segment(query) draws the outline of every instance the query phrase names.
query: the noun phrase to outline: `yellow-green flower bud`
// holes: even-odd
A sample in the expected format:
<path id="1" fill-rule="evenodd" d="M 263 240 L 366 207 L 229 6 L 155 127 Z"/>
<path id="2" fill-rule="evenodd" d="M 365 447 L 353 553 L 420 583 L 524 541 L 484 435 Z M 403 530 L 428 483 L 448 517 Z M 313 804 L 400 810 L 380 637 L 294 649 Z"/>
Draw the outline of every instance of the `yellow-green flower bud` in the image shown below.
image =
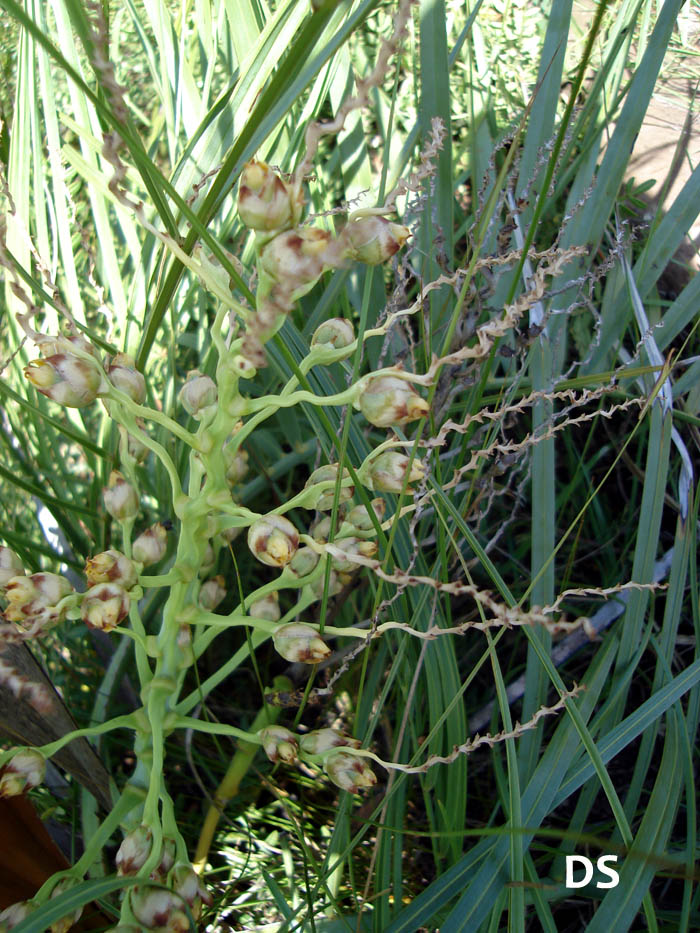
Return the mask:
<path id="1" fill-rule="evenodd" d="M 315 330 L 310 343 L 311 347 L 321 347 L 329 349 L 343 349 L 353 344 L 355 340 L 354 328 L 351 322 L 343 318 L 335 318 L 328 319 Z"/>
<path id="2" fill-rule="evenodd" d="M 341 234 L 341 238 L 347 245 L 346 252 L 349 258 L 371 265 L 379 264 L 388 260 L 402 247 L 410 235 L 409 228 L 389 221 L 382 217 L 376 216 L 368 216 L 348 223 Z"/>
<path id="3" fill-rule="evenodd" d="M 318 554 L 310 547 L 305 546 L 298 549 L 291 561 L 289 565 L 289 570 L 293 572 L 297 577 L 304 577 L 311 573 L 315 568 L 320 558 Z"/>
<path id="4" fill-rule="evenodd" d="M 400 493 L 406 481 L 406 492 L 412 492 L 410 483 L 421 480 L 425 474 L 425 469 L 421 460 L 414 458 L 408 477 L 406 480 L 410 459 L 409 457 L 395 450 L 387 450 L 371 460 L 363 474 L 367 485 L 374 491 Z"/>
<path id="5" fill-rule="evenodd" d="M 369 540 L 365 540 L 354 537 L 350 537 L 334 541 L 333 545 L 350 556 L 347 559 L 334 556 L 332 558 L 332 565 L 335 570 L 342 573 L 352 573 L 358 570 L 361 565 L 349 559 L 351 555 L 355 555 L 367 558 L 371 558 L 375 556 L 379 547 L 376 542 Z"/>
<path id="6" fill-rule="evenodd" d="M 99 583 L 118 583 L 126 590 L 130 590 L 138 581 L 138 575 L 134 562 L 117 550 L 111 549 L 92 557 L 86 562 L 85 571 L 88 584 L 92 586 Z"/>
<path id="7" fill-rule="evenodd" d="M 395 376 L 380 376 L 369 380 L 355 405 L 370 423 L 378 427 L 387 427 L 393 425 L 402 425 L 425 416 L 429 410 L 429 405 L 406 381 Z"/>
<path id="8" fill-rule="evenodd" d="M 362 743 L 359 740 L 337 730 L 328 728 L 313 731 L 301 737 L 300 742 L 300 747 L 302 752 L 309 755 L 318 755 L 335 748 L 341 747 L 360 748 Z"/>
<path id="9" fill-rule="evenodd" d="M 124 521 L 134 518 L 137 514 L 139 509 L 139 499 L 136 490 L 124 477 L 119 471 L 111 471 L 107 487 L 103 487 L 103 497 L 106 510 L 115 520 Z"/>
<path id="10" fill-rule="evenodd" d="M 291 623 L 281 626 L 273 635 L 273 642 L 276 650 L 284 658 L 292 663 L 299 662 L 313 664 L 323 660 L 330 655 L 330 649 L 320 637 L 314 627 L 301 623 Z"/>
<path id="11" fill-rule="evenodd" d="M 219 574 L 202 584 L 199 595 L 199 606 L 206 611 L 213 612 L 221 603 L 225 599 L 227 592 L 223 575 Z"/>
<path id="12" fill-rule="evenodd" d="M 241 219 L 246 226 L 257 231 L 269 231 L 285 227 L 294 222 L 297 198 L 292 190 L 265 162 L 252 160 L 246 164 L 241 175 L 238 203 L 238 209 Z"/>
<path id="13" fill-rule="evenodd" d="M 143 564 L 144 566 L 157 563 L 164 557 L 167 550 L 167 531 L 164 525 L 159 522 L 148 528 L 137 537 L 132 546 L 132 553 L 133 559 Z"/>
<path id="14" fill-rule="evenodd" d="M 199 421 L 204 410 L 216 403 L 218 395 L 216 385 L 212 379 L 196 370 L 188 371 L 187 379 L 178 396 L 179 401 L 189 414 Z"/>
<path id="15" fill-rule="evenodd" d="M 275 622 L 279 621 L 281 615 L 281 611 L 279 605 L 279 593 L 275 591 L 250 604 L 248 611 L 248 615 L 254 618 Z"/>
<path id="16" fill-rule="evenodd" d="M 361 532 L 369 532 L 374 530 L 374 525 L 368 510 L 366 506 L 361 504 L 354 507 L 346 516 L 346 522 Z M 380 497 L 371 500 L 372 511 L 380 524 L 383 520 L 386 508 L 386 501 Z"/>
<path id="17" fill-rule="evenodd" d="M 370 787 L 376 784 L 376 776 L 372 770 L 363 758 L 346 751 L 337 751 L 330 754 L 324 763 L 324 768 L 331 781 L 342 789 L 357 794 L 362 789 Z"/>
<path id="18" fill-rule="evenodd" d="M 300 227 L 281 234 L 267 243 L 261 252 L 260 261 L 263 269 L 273 280 L 285 284 L 292 283 L 295 287 L 315 281 L 320 275 L 324 268 L 326 260 L 326 251 L 331 238 L 330 233 L 322 229 L 309 227 Z"/>
<path id="19" fill-rule="evenodd" d="M 271 762 L 281 761 L 290 765 L 295 763 L 298 759 L 298 737 L 288 729 L 281 726 L 273 725 L 262 729 L 259 733 L 265 753 Z"/>
<path id="20" fill-rule="evenodd" d="M 45 572 L 40 572 L 29 576 L 22 575 L 11 578 L 6 585 L 5 595 L 8 601 L 4 614 L 6 619 L 13 622 L 27 621 L 40 615 L 55 619 L 60 614 L 56 608 L 59 602 L 74 591 L 66 578 L 56 574 Z"/>
<path id="21" fill-rule="evenodd" d="M 255 557 L 266 565 L 281 568 L 287 565 L 293 557 L 299 545 L 299 535 L 293 524 L 286 517 L 270 514 L 256 521 L 250 526 L 247 538 L 248 546 Z"/>
<path id="22" fill-rule="evenodd" d="M 113 630 L 128 615 L 130 606 L 130 598 L 123 586 L 116 583 L 101 583 L 88 589 L 84 594 L 81 606 L 81 617 L 87 626 L 107 632 Z"/>
<path id="23" fill-rule="evenodd" d="M 3 768 L 0 777 L 0 797 L 18 796 L 33 788 L 38 787 L 44 779 L 46 770 L 46 761 L 44 757 L 38 750 L 32 749 L 18 750 Z"/>
<path id="24" fill-rule="evenodd" d="M 130 876 L 137 875 L 139 871 L 146 862 L 151 853 L 152 847 L 152 832 L 146 825 L 142 825 L 125 836 L 116 854 L 115 862 L 118 876 Z"/>
<path id="25" fill-rule="evenodd" d="M 134 358 L 125 353 L 118 353 L 111 360 L 106 368 L 107 375 L 112 384 L 138 404 L 143 404 L 146 397 L 146 385 L 144 377 L 136 368 Z"/>
<path id="26" fill-rule="evenodd" d="M 25 571 L 21 560 L 17 554 L 9 548 L 4 546 L 0 546 L 0 589 L 3 589 L 13 577 L 25 575 Z"/>
<path id="27" fill-rule="evenodd" d="M 305 485 L 304 489 L 309 489 L 318 483 L 331 481 L 336 482 L 338 471 L 338 464 L 330 464 L 321 467 L 312 472 Z M 308 507 L 315 508 L 320 511 L 332 511 L 335 491 L 334 486 L 318 492 L 311 500 Z M 342 482 L 339 494 L 339 503 L 345 502 L 352 498 L 354 487 L 350 482 L 350 476 L 347 469 L 343 469 Z"/>
<path id="28" fill-rule="evenodd" d="M 44 359 L 39 359 L 29 363 L 24 371 L 26 377 L 38 391 L 61 405 L 79 408 L 91 404 L 106 388 L 103 378 L 97 366 L 84 359 L 68 354 L 59 353 Z"/>
<path id="29" fill-rule="evenodd" d="M 229 485 L 234 486 L 241 482 L 248 470 L 248 464 L 249 456 L 246 450 L 239 449 L 232 453 L 228 451 L 224 447 L 224 456 L 226 467 L 226 480 Z"/>

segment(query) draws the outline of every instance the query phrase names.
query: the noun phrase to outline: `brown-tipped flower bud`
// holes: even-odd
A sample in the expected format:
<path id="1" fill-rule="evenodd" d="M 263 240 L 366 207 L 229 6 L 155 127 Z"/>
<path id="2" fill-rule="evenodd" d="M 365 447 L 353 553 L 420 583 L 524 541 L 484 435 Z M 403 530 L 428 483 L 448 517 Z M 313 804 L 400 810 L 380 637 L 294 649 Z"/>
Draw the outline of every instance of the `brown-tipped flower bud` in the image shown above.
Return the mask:
<path id="1" fill-rule="evenodd" d="M 137 437 L 127 432 L 127 447 L 129 455 L 138 463 L 143 462 L 151 450 Z M 143 432 L 147 434 L 146 425 L 142 418 L 135 418 L 136 422 L 138 426 Z"/>
<path id="2" fill-rule="evenodd" d="M 191 865 L 180 861 L 172 870 L 171 881 L 174 892 L 186 902 L 190 909 L 194 920 L 198 920 L 201 914 L 202 902 L 210 906 L 213 902 L 212 897 Z"/>
<path id="3" fill-rule="evenodd" d="M 279 515 L 271 514 L 256 521 L 250 526 L 247 537 L 248 546 L 255 557 L 266 565 L 281 568 L 290 562 L 299 545 L 299 535 L 293 524 L 287 519 Z"/>
<path id="4" fill-rule="evenodd" d="M 228 484 L 233 486 L 241 482 L 248 470 L 248 463 L 249 457 L 247 451 L 239 449 L 232 453 L 224 449 L 224 458 L 226 466 L 225 476 Z"/>
<path id="5" fill-rule="evenodd" d="M 39 359 L 29 363 L 23 372 L 27 378 L 38 391 L 63 406 L 80 408 L 90 404 L 105 391 L 106 386 L 98 367 L 88 361 L 70 354 L 59 353 L 44 359 Z"/>
<path id="6" fill-rule="evenodd" d="M 400 493 L 406 481 L 406 492 L 413 492 L 409 484 L 420 480 L 425 476 L 425 469 L 421 460 L 414 458 L 410 471 L 406 480 L 410 461 L 409 457 L 395 450 L 388 450 L 383 452 L 369 462 L 365 475 L 366 483 L 373 491 Z"/>
<path id="7" fill-rule="evenodd" d="M 8 797 L 20 795 L 31 789 L 39 786 L 44 779 L 46 768 L 46 761 L 44 757 L 38 750 L 30 749 L 18 750 L 3 768 L 0 777 L 0 797 Z"/>
<path id="8" fill-rule="evenodd" d="M 107 632 L 113 630 L 128 615 L 130 606 L 130 599 L 123 586 L 116 583 L 103 583 L 92 587 L 85 592 L 81 606 L 81 617 L 87 626 Z"/>
<path id="9" fill-rule="evenodd" d="M 301 737 L 300 742 L 300 747 L 302 752 L 309 755 L 318 755 L 335 748 L 343 747 L 356 748 L 361 748 L 361 741 L 337 730 L 328 728 L 313 731 Z"/>
<path id="10" fill-rule="evenodd" d="M 159 522 L 148 528 L 137 537 L 132 546 L 132 553 L 133 559 L 145 565 L 158 563 L 165 555 L 167 548 L 167 531 L 164 525 Z"/>
<path id="11" fill-rule="evenodd" d="M 315 541 L 322 543 L 328 542 L 331 530 L 331 516 L 325 515 L 313 523 L 309 530 L 311 535 Z"/>
<path id="12" fill-rule="evenodd" d="M 214 577 L 206 581 L 201 587 L 199 595 L 199 606 L 206 611 L 213 612 L 221 603 L 225 598 L 227 594 L 225 578 L 220 573 Z"/>
<path id="13" fill-rule="evenodd" d="M 311 573 L 317 565 L 320 557 L 311 547 L 305 546 L 298 549 L 291 561 L 288 568 L 298 577 L 304 577 Z"/>
<path id="14" fill-rule="evenodd" d="M 124 521 L 134 518 L 137 514 L 139 509 L 139 499 L 136 490 L 119 471 L 111 471 L 107 487 L 103 487 L 103 497 L 106 510 L 115 520 Z"/>
<path id="15" fill-rule="evenodd" d="M 29 576 L 17 576 L 10 579 L 6 585 L 6 597 L 9 603 L 4 612 L 6 619 L 13 622 L 23 622 L 43 614 L 48 618 L 57 618 L 60 614 L 56 607 L 67 596 L 74 592 L 67 579 L 59 575 L 46 572 L 40 572 Z"/>
<path id="16" fill-rule="evenodd" d="M 200 418 L 204 410 L 216 403 L 218 395 L 216 385 L 212 379 L 196 370 L 188 371 L 186 382 L 182 387 L 178 396 L 179 401 L 188 413 L 196 419 Z"/>
<path id="17" fill-rule="evenodd" d="M 335 556 L 332 557 L 332 565 L 335 570 L 342 573 L 352 573 L 359 569 L 361 565 L 350 558 L 354 555 L 366 558 L 371 558 L 375 556 L 379 547 L 376 542 L 369 540 L 365 540 L 354 537 L 348 537 L 333 542 L 333 545 L 348 555 L 348 559 Z"/>
<path id="18" fill-rule="evenodd" d="M 299 662 L 312 664 L 323 660 L 330 655 L 330 649 L 320 637 L 314 627 L 301 623 L 290 623 L 279 628 L 273 635 L 273 642 L 276 650 L 282 657 L 291 662 Z"/>
<path id="19" fill-rule="evenodd" d="M 338 464 L 330 464 L 321 467 L 312 472 L 303 488 L 308 489 L 321 482 L 337 482 Z M 317 509 L 321 511 L 330 511 L 333 506 L 335 487 L 330 487 L 316 493 L 311 499 L 308 507 Z M 352 498 L 354 487 L 350 482 L 350 476 L 347 469 L 343 469 L 342 482 L 339 493 L 339 503 L 345 502 Z"/>
<path id="20" fill-rule="evenodd" d="M 346 751 L 337 751 L 330 754 L 324 763 L 324 768 L 332 782 L 342 789 L 357 794 L 362 789 L 370 787 L 376 784 L 376 776 L 363 757 L 358 756 Z"/>
<path id="21" fill-rule="evenodd" d="M 378 427 L 387 427 L 391 425 L 402 425 L 422 417 L 429 411 L 429 405 L 406 381 L 395 376 L 380 376 L 369 380 L 355 404 L 370 423 Z"/>
<path id="22" fill-rule="evenodd" d="M 374 530 L 374 525 L 370 513 L 365 505 L 356 505 L 346 516 L 346 522 L 361 532 L 368 532 Z M 370 506 L 379 524 L 383 520 L 386 508 L 386 501 L 380 497 L 371 500 Z"/>
<path id="23" fill-rule="evenodd" d="M 292 192 L 290 188 L 265 162 L 252 160 L 246 164 L 241 175 L 238 203 L 238 209 L 241 219 L 246 226 L 257 231 L 270 231 L 288 226 L 293 220 Z"/>
<path id="24" fill-rule="evenodd" d="M 133 561 L 117 550 L 111 549 L 92 557 L 86 562 L 85 571 L 88 584 L 92 586 L 99 583 L 118 583 L 126 590 L 131 590 L 138 580 L 138 573 Z"/>
<path id="25" fill-rule="evenodd" d="M 252 618 L 262 619 L 273 622 L 279 621 L 281 615 L 281 611 L 279 605 L 279 594 L 275 591 L 252 603 L 248 609 L 248 613 Z"/>
<path id="26" fill-rule="evenodd" d="M 11 905 L 5 909 L 0 914 L 0 933 L 4 933 L 13 929 L 29 916 L 35 908 L 30 901 L 22 901 Z"/>
<path id="27" fill-rule="evenodd" d="M 133 889 L 130 894 L 130 905 L 135 919 L 145 928 L 149 930 L 164 928 L 170 933 L 184 933 L 190 929 L 189 919 L 183 909 L 184 905 L 183 899 L 171 891 L 150 886 L 140 886 Z"/>
<path id="28" fill-rule="evenodd" d="M 389 221 L 382 217 L 376 216 L 368 216 L 348 223 L 340 235 L 347 246 L 347 254 L 349 258 L 371 265 L 379 264 L 388 260 L 402 247 L 410 235 L 409 228 Z"/>
<path id="29" fill-rule="evenodd" d="M 150 855 L 152 848 L 152 834 L 149 828 L 142 825 L 125 836 L 116 855 L 115 861 L 118 876 L 136 876 Z"/>
<path id="30" fill-rule="evenodd" d="M 309 227 L 300 227 L 278 235 L 265 246 L 261 252 L 260 261 L 265 272 L 276 281 L 298 287 L 316 280 L 323 270 L 326 262 L 326 251 L 331 238 L 330 233 L 322 229 Z"/>
<path id="31" fill-rule="evenodd" d="M 69 933 L 74 927 L 82 915 L 83 907 L 79 906 L 71 913 L 53 922 L 49 928 L 50 933 Z M 51 893 L 51 898 L 56 898 L 68 891 L 75 883 L 73 879 L 67 879 L 66 881 L 60 882 L 54 887 Z"/>
<path id="32" fill-rule="evenodd" d="M 355 342 L 355 331 L 351 322 L 343 318 L 331 318 L 323 323 L 315 330 L 310 343 L 311 347 L 320 347 L 337 350 L 346 348 Z"/>
<path id="33" fill-rule="evenodd" d="M 269 760 L 275 763 L 280 760 L 289 765 L 296 763 L 298 757 L 298 737 L 288 729 L 281 726 L 273 725 L 264 728 L 258 733 L 262 741 L 262 746 Z"/>
<path id="34" fill-rule="evenodd" d="M 25 575 L 25 571 L 21 560 L 15 552 L 9 548 L 4 546 L 0 546 L 0 589 L 3 589 L 13 577 Z"/>
<path id="35" fill-rule="evenodd" d="M 146 397 L 146 385 L 144 377 L 136 368 L 134 358 L 125 353 L 118 353 L 111 360 L 106 368 L 107 375 L 112 384 L 138 404 L 143 404 Z"/>

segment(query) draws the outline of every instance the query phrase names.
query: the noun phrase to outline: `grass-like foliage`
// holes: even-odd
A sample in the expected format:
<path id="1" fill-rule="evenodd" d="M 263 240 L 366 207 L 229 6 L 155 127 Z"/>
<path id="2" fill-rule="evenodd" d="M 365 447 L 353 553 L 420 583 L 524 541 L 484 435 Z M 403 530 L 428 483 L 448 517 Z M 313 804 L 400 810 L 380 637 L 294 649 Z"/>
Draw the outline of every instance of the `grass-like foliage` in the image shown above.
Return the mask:
<path id="1" fill-rule="evenodd" d="M 440 931 L 691 929 L 700 925 L 696 878 L 695 746 L 700 704 L 694 460 L 699 446 L 698 277 L 666 274 L 700 209 L 700 174 L 695 169 L 674 204 L 641 224 L 639 189 L 625 179 L 629 156 L 669 48 L 687 37 L 680 0 L 599 2 L 581 29 L 570 2 L 303 0 L 127 0 L 120 2 L 0 0 L 3 21 L 0 268 L 2 272 L 0 728 L 13 739 L 0 754 L 0 794 L 24 794 L 73 830 L 70 867 L 0 915 L 0 931 L 69 930 L 91 903 L 93 927 L 113 930 Z M 618 885 L 566 889 L 565 855 L 617 855 Z"/>

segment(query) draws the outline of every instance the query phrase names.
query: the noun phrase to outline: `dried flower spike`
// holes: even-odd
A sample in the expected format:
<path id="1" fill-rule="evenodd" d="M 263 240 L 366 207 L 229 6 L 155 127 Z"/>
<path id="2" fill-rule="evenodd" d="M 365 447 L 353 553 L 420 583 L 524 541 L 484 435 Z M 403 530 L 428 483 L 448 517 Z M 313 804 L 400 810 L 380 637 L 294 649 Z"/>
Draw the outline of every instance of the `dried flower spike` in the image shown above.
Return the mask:
<path id="1" fill-rule="evenodd" d="M 299 545 L 299 535 L 293 524 L 285 518 L 274 514 L 270 514 L 252 524 L 249 529 L 247 539 L 250 550 L 258 560 L 267 565 L 281 568 L 290 562 Z"/>
<path id="2" fill-rule="evenodd" d="M 38 787 L 44 779 L 46 768 L 46 761 L 44 757 L 39 751 L 32 749 L 25 749 L 17 752 L 4 767 L 0 776 L 0 797 L 10 797 L 22 794 L 30 789 Z"/>
<path id="3" fill-rule="evenodd" d="M 289 765 L 296 763 L 298 757 L 298 737 L 288 729 L 281 726 L 273 725 L 262 729 L 258 734 L 262 741 L 263 748 L 269 760 L 275 763 L 280 760 Z"/>
<path id="4" fill-rule="evenodd" d="M 402 425 L 422 417 L 428 413 L 430 405 L 404 380 L 394 376 L 379 376 L 369 381 L 355 404 L 370 423 L 378 427 L 387 427 L 393 425 Z"/>
<path id="5" fill-rule="evenodd" d="M 69 354 L 59 353 L 44 359 L 39 359 L 29 363 L 24 371 L 26 377 L 38 391 L 61 405 L 79 408 L 90 404 L 107 389 L 98 367 L 85 360 Z"/>
<path id="6" fill-rule="evenodd" d="M 139 511 L 139 499 L 136 490 L 124 477 L 119 471 L 111 471 L 107 487 L 103 487 L 103 497 L 106 510 L 115 520 L 124 521 L 134 518 Z"/>
<path id="7" fill-rule="evenodd" d="M 300 623 L 290 623 L 279 628 L 273 635 L 273 642 L 276 650 L 282 657 L 291 662 L 316 663 L 325 659 L 330 655 L 330 649 L 320 637 L 313 627 Z"/>

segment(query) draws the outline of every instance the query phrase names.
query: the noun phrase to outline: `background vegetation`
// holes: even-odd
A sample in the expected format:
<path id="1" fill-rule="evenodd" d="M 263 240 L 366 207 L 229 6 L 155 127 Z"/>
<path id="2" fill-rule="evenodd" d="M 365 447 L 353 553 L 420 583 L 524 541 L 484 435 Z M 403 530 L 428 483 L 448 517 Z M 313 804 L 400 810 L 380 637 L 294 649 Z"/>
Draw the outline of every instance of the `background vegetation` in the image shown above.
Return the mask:
<path id="1" fill-rule="evenodd" d="M 388 634 L 342 667 L 342 656 L 310 680 L 271 651 L 218 687 L 197 715 L 247 727 L 261 704 L 261 688 L 280 672 L 292 676 L 299 693 L 279 698 L 281 722 L 312 728 L 341 724 L 389 760 L 415 763 L 449 752 L 476 731 L 511 732 L 577 682 L 586 689 L 533 729 L 417 775 L 379 773 L 380 784 L 360 801 L 302 768 L 285 770 L 257 757 L 222 817 L 207 876 L 216 896 L 205 922 L 211 930 L 525 930 L 689 930 L 700 926 L 697 880 L 696 750 L 700 692 L 696 477 L 700 392 L 697 321 L 700 278 L 664 275 L 700 209 L 700 175 L 694 167 L 675 203 L 641 223 L 640 189 L 625 182 L 629 154 L 670 49 L 689 40 L 694 5 L 677 0 L 598 2 L 588 19 L 572 21 L 572 2 L 415 2 L 407 35 L 366 109 L 320 146 L 307 187 L 312 208 L 333 230 L 343 204 L 375 204 L 419 163 L 436 116 L 446 130 L 430 176 L 397 201 L 398 217 L 414 234 L 390 274 L 358 267 L 328 272 L 289 316 L 250 392 L 278 392 L 306 354 L 312 331 L 329 315 L 348 317 L 363 331 L 423 295 L 422 312 L 367 347 L 362 372 L 399 360 L 424 373 L 434 354 L 461 347 L 527 290 L 537 259 L 526 251 L 586 247 L 482 360 L 445 367 L 434 389 L 428 438 L 450 419 L 469 425 L 432 451 L 419 511 L 392 526 L 379 552 L 385 566 L 440 580 L 469 580 L 512 607 L 552 606 L 559 593 L 568 619 L 589 617 L 592 625 L 553 637 L 544 627 L 505 627 L 424 642 Z M 236 215 L 236 180 L 253 155 L 290 172 L 298 164 L 308 121 L 329 118 L 372 66 L 382 38 L 390 34 L 394 4 L 365 0 L 316 4 L 238 0 L 102 4 L 113 72 L 94 63 L 96 10 L 79 0 L 3 0 L 2 160 L 4 196 L 0 496 L 1 535 L 31 569 L 81 568 L 86 558 L 110 546 L 111 528 L 100 498 L 119 446 L 116 430 L 102 409 L 62 410 L 29 389 L 21 370 L 32 355 L 16 325 L 18 280 L 42 310 L 41 331 L 56 333 L 65 306 L 98 346 L 134 352 L 158 404 L 169 414 L 187 369 L 207 367 L 216 300 L 111 191 L 113 166 L 103 152 L 103 134 L 118 129 L 124 142 L 125 185 L 154 228 L 180 238 L 187 254 L 199 240 L 247 282 L 253 270 L 252 241 Z M 385 435 L 332 408 L 323 419 L 307 406 L 301 418 L 282 413 L 257 431 L 239 501 L 262 513 L 295 495 L 317 463 L 336 458 L 355 467 Z M 41 646 L 51 677 L 80 725 L 124 711 L 135 701 L 127 643 L 102 660 L 81 624 L 59 629 Z M 318 616 L 341 626 L 395 617 L 420 629 L 479 621 L 470 599 L 386 582 L 367 571 L 347 591 L 318 603 Z M 193 852 L 207 803 L 226 771 L 235 744 L 192 735 L 171 741 L 166 768 Z M 619 854 L 620 884 L 614 889 L 565 890 L 564 854 Z M 76 848 L 96 817 L 86 794 L 71 782 L 59 798 L 45 789 L 36 798 L 42 810 L 72 826 Z M 218 566 L 230 585 L 226 610 L 267 577 L 245 548 L 237 546 Z M 145 525 L 167 517 L 168 477 L 148 460 Z M 97 750 L 117 783 L 130 772 L 130 751 L 110 737 Z M 325 395 L 346 388 L 352 362 L 311 373 L 310 384 Z M 197 666 L 202 682 L 238 644 L 234 635 Z M 161 606 L 156 595 L 142 607 L 146 625 L 155 625 Z M 124 90 L 125 116 L 116 108 L 113 81 Z M 430 291 L 425 285 L 459 270 L 461 275 Z M 477 449 L 487 453 L 458 476 Z"/>

